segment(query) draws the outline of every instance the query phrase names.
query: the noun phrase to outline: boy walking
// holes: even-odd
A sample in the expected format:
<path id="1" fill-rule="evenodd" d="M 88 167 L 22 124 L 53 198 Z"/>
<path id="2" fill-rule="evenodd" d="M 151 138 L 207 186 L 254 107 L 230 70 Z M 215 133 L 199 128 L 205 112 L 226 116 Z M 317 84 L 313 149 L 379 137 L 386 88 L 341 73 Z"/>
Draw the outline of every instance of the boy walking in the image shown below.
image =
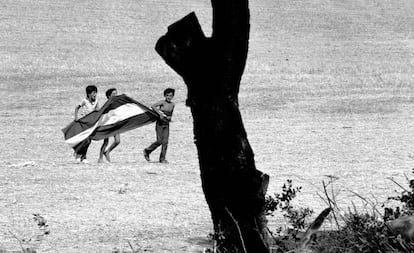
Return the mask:
<path id="1" fill-rule="evenodd" d="M 103 161 L 103 156 L 105 156 L 106 160 L 109 162 L 111 162 L 110 156 L 110 152 L 116 147 L 120 144 L 120 134 L 116 134 L 115 136 L 114 134 L 114 142 L 110 145 L 108 149 L 106 149 L 107 146 L 109 142 L 109 138 L 105 138 L 100 150 L 100 155 L 98 161 L 98 163 L 102 163 Z M 106 94 L 107 99 L 109 99 L 114 96 L 117 96 L 117 90 L 114 88 L 110 88 L 112 89 L 108 89 L 105 94 Z"/>
<path id="2" fill-rule="evenodd" d="M 86 97 L 75 107 L 75 111 L 74 120 L 76 121 L 90 113 L 99 109 L 99 105 L 96 97 L 97 95 L 97 87 L 93 85 L 86 86 Z M 75 153 L 75 157 L 76 161 L 84 163 L 89 163 L 86 158 L 87 150 L 91 142 L 89 137 L 74 147 Z"/>
<path id="3" fill-rule="evenodd" d="M 148 161 L 150 161 L 150 155 L 154 150 L 160 146 L 162 146 L 159 161 L 161 163 L 168 163 L 166 159 L 166 155 L 168 143 L 169 135 L 169 126 L 172 116 L 175 104 L 172 101 L 175 94 L 175 90 L 171 88 L 164 89 L 164 95 L 165 99 L 158 102 L 152 105 L 151 108 L 160 115 L 160 119 L 156 123 L 156 141 L 148 147 L 143 150 L 144 158 Z"/>

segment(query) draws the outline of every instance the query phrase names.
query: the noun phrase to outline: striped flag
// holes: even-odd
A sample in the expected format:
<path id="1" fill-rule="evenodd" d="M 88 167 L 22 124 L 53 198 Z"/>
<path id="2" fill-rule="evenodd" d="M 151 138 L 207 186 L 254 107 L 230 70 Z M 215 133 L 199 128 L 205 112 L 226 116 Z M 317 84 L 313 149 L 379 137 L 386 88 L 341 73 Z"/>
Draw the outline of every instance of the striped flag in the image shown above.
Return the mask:
<path id="1" fill-rule="evenodd" d="M 123 94 L 118 96 L 111 97 L 102 107 L 99 111 L 95 111 L 83 117 L 77 121 L 74 121 L 62 130 L 64 134 L 65 142 L 72 147 L 74 147 L 89 137 L 93 140 L 99 140 L 113 136 L 116 134 L 125 132 L 145 125 L 154 122 L 159 119 L 159 115 L 155 112 L 131 98 Z"/>

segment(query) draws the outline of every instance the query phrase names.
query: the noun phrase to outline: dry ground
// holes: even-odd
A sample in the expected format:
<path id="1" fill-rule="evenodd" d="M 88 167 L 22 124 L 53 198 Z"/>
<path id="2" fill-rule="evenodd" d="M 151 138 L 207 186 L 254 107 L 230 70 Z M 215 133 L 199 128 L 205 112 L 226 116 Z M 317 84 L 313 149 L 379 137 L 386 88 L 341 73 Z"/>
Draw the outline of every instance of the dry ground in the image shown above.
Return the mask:
<path id="1" fill-rule="evenodd" d="M 19 244 L 13 235 L 21 240 L 32 238 L 26 245 L 37 248 L 41 252 L 109 252 L 115 247 L 129 250 L 128 241 L 137 249 L 153 252 L 195 252 L 206 245 L 206 236 L 212 230 L 208 210 L 201 190 L 197 158 L 192 138 L 192 122 L 190 112 L 184 105 L 186 90 L 182 80 L 162 62 L 153 49 L 156 39 L 165 33 L 167 26 L 191 11 L 196 12 L 207 35 L 211 32 L 211 10 L 209 1 L 178 0 L 165 2 L 150 0 L 57 1 L 7 0 L 1 2 L 0 27 L 0 141 L 0 249 L 19 249 Z M 414 4 L 409 0 L 317 0 L 313 1 L 263 0 L 251 2 L 251 36 L 249 57 L 240 92 L 240 107 L 251 144 L 255 152 L 257 168 L 271 176 L 269 193 L 279 192 L 281 184 L 289 178 L 305 189 L 298 202 L 319 212 L 325 205 L 316 194 L 321 192 L 321 181 L 332 175 L 339 178 L 335 183 L 339 202 L 344 209 L 353 201 L 363 209 L 361 202 L 350 190 L 381 203 L 398 188 L 386 177 L 394 177 L 402 183 L 413 167 L 414 99 Z M 98 85 L 100 101 L 104 101 L 104 91 L 112 86 L 148 105 L 161 98 L 164 87 L 177 88 L 175 116 L 172 126 L 168 158 L 171 164 L 146 163 L 140 151 L 154 140 L 153 124 L 121 135 L 121 145 L 114 151 L 112 164 L 96 164 L 100 142 L 92 143 L 89 152 L 90 165 L 75 165 L 71 150 L 64 144 L 61 129 L 72 120 L 74 105 L 84 97 L 84 87 L 90 84 Z M 32 217 L 33 212 L 41 214 L 48 222 L 50 234 L 41 239 Z M 272 219 L 269 226 L 275 227 L 282 220 Z"/>

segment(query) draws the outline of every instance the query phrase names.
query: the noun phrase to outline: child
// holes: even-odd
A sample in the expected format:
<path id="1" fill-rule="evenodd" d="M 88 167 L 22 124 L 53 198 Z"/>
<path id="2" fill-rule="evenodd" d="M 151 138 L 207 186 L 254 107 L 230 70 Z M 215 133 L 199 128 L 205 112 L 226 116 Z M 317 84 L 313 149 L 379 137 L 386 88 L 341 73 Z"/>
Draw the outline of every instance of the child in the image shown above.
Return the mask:
<path id="1" fill-rule="evenodd" d="M 75 121 L 76 121 L 90 113 L 94 111 L 99 109 L 99 107 L 98 102 L 96 98 L 97 94 L 97 87 L 93 85 L 90 85 L 86 87 L 86 98 L 83 99 L 80 104 L 76 105 L 75 110 Z M 87 150 L 91 142 L 92 141 L 88 138 L 83 141 L 74 147 L 76 161 L 84 163 L 88 163 L 87 159 L 86 161 L 86 156 Z"/>
<path id="2" fill-rule="evenodd" d="M 100 155 L 98 161 L 98 163 L 102 163 L 103 161 L 103 156 L 105 156 L 106 160 L 109 162 L 111 162 L 110 157 L 110 155 L 109 155 L 112 150 L 120 144 L 120 134 L 116 134 L 115 136 L 114 134 L 114 141 L 111 145 L 107 150 L 105 150 L 108 144 L 109 140 L 108 138 L 105 138 L 100 150 Z M 113 96 L 115 96 L 117 95 L 117 91 L 115 88 L 111 88 L 106 91 L 106 95 L 107 99 L 109 99 Z"/>
<path id="3" fill-rule="evenodd" d="M 175 90 L 171 88 L 164 89 L 164 94 L 165 100 L 161 100 L 150 107 L 160 115 L 160 119 L 156 123 L 156 136 L 157 140 L 144 150 L 143 149 L 144 157 L 147 161 L 151 161 L 149 156 L 151 152 L 152 152 L 161 145 L 162 145 L 159 161 L 161 163 L 168 163 L 166 159 L 166 153 L 168 144 L 169 132 L 169 124 L 171 120 L 175 104 L 172 101 L 175 94 Z"/>

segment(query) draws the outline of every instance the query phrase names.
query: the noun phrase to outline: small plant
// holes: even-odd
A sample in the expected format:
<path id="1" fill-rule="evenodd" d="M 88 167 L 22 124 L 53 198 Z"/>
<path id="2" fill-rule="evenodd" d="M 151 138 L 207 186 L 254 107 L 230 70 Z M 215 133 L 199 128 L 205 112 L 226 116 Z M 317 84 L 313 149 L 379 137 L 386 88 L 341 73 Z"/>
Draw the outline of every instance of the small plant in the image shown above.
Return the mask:
<path id="1" fill-rule="evenodd" d="M 409 180 L 408 178 L 409 189 L 407 189 L 399 184 L 391 178 L 389 179 L 399 186 L 403 190 L 400 195 L 401 196 L 395 196 L 387 198 L 390 200 L 394 200 L 399 202 L 403 205 L 400 207 L 396 207 L 395 209 L 391 208 L 385 208 L 385 218 L 386 220 L 390 220 L 395 219 L 403 215 L 413 215 L 414 213 L 414 179 Z M 414 169 L 413 172 L 414 174 Z"/>
<path id="2" fill-rule="evenodd" d="M 207 236 L 208 240 L 212 241 L 214 242 L 213 249 L 204 249 L 205 252 L 216 252 L 216 250 L 217 248 L 222 246 L 225 240 L 225 236 L 223 232 L 213 232 L 215 233 L 211 233 Z"/>
<path id="3" fill-rule="evenodd" d="M 118 194 L 126 194 L 127 192 L 128 187 L 128 183 L 126 183 L 121 187 L 120 188 L 118 191 Z"/>
<path id="4" fill-rule="evenodd" d="M 48 235 L 50 232 L 48 228 L 48 225 L 46 219 L 42 216 L 40 214 L 36 213 L 37 214 L 33 214 L 33 220 L 36 222 L 39 229 L 42 233 L 44 235 Z"/>
<path id="5" fill-rule="evenodd" d="M 391 238 L 388 234 L 388 230 L 384 222 L 379 219 L 376 215 L 367 213 L 362 213 L 362 214 L 354 212 L 354 213 L 351 212 L 345 215 L 345 225 L 342 230 L 345 236 L 344 240 L 346 248 L 352 249 L 356 252 L 362 252 L 360 251 L 371 252 L 380 252 L 385 249 L 392 250 L 389 240 Z"/>
<path id="6" fill-rule="evenodd" d="M 265 199 L 264 211 L 267 216 L 274 216 L 275 212 L 279 210 L 287 221 L 290 227 L 284 230 L 281 226 L 278 227 L 273 231 L 268 230 L 273 238 L 274 247 L 272 247 L 272 252 L 286 252 L 298 246 L 297 242 L 298 238 L 298 233 L 305 229 L 306 220 L 314 211 L 310 209 L 301 207 L 297 208 L 293 206 L 292 201 L 297 195 L 301 191 L 302 187 L 294 187 L 291 179 L 289 179 L 283 184 L 281 193 L 274 194 L 274 197 L 267 195 Z"/>
<path id="7" fill-rule="evenodd" d="M 36 231 L 34 233 L 36 234 L 28 235 L 24 236 L 18 235 L 10 231 L 9 232 L 19 243 L 21 250 L 21 252 L 26 253 L 36 253 L 36 250 L 45 237 L 46 236 L 50 234 L 50 232 L 46 219 L 38 213 L 34 213 L 32 218 L 35 223 L 36 223 L 37 227 Z M 32 229 L 26 228 L 30 231 Z"/>
<path id="8" fill-rule="evenodd" d="M 303 187 L 293 187 L 292 180 L 289 179 L 282 187 L 282 193 L 274 194 L 274 197 L 270 196 L 266 196 L 265 201 L 265 205 L 264 210 L 266 215 L 273 216 L 275 211 L 280 210 L 288 221 L 288 222 L 296 232 L 305 229 L 305 222 L 308 217 L 313 214 L 313 210 L 306 208 L 295 208 L 291 202 L 301 190 Z M 278 231 L 282 231 L 279 228 Z"/>

